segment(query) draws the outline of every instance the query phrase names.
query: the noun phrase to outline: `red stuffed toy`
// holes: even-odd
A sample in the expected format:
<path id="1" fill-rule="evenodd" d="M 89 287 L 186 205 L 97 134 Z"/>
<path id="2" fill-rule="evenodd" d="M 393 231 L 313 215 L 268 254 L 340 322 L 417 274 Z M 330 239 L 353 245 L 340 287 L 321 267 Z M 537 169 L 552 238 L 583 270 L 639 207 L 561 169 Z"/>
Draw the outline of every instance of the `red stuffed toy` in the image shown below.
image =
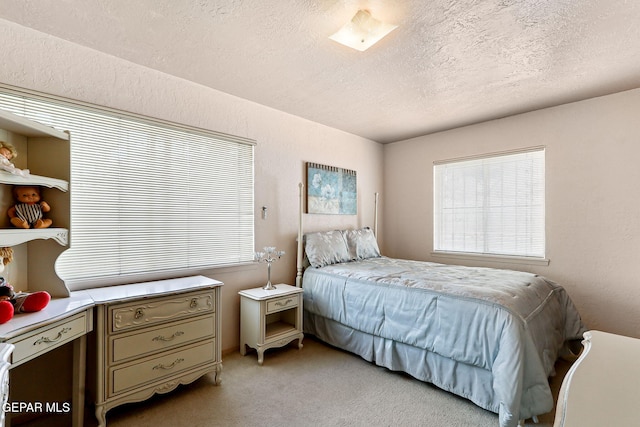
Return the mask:
<path id="1" fill-rule="evenodd" d="M 15 293 L 11 285 L 6 282 L 4 278 L 0 277 L 0 324 L 6 323 L 13 318 L 14 313 L 29 312 L 36 312 L 41 310 L 47 306 L 51 298 L 47 292 L 42 291 L 31 293 L 21 292 Z M 4 270 L 5 265 L 12 261 L 12 252 L 11 248 L 0 248 L 0 272 Z"/>

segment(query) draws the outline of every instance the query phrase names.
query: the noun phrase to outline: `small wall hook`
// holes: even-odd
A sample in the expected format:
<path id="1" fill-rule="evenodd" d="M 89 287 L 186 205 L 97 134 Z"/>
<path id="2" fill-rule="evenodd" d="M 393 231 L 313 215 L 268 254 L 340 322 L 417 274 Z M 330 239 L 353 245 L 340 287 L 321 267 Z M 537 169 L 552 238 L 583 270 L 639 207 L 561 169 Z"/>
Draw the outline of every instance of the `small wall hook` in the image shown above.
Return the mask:
<path id="1" fill-rule="evenodd" d="M 264 206 L 262 208 L 262 219 L 265 220 L 267 219 L 267 208 L 268 207 Z"/>

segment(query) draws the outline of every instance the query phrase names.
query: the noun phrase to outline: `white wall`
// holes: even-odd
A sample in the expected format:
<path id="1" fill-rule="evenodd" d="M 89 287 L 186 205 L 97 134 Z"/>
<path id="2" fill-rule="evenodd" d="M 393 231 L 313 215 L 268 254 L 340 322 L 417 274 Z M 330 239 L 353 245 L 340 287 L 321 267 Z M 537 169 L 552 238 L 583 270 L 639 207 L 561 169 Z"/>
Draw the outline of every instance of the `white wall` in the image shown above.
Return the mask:
<path id="1" fill-rule="evenodd" d="M 382 190 L 383 147 L 374 142 L 238 98 L 43 34 L 0 19 L 0 38 L 3 44 L 3 57 L 0 63 L 0 82 L 11 85 L 184 124 L 254 139 L 258 142 L 255 152 L 255 169 L 256 247 L 274 245 L 288 253 L 272 267 L 273 281 L 294 283 L 298 201 L 298 183 L 304 180 L 304 162 L 309 161 L 356 170 L 357 174 L 360 216 L 330 216 L 306 215 L 308 229 L 366 226 L 373 223 L 373 194 Z M 203 272 L 224 282 L 222 305 L 223 350 L 236 349 L 239 341 L 239 290 L 259 286 L 266 282 L 266 265 L 251 266 Z M 262 220 L 260 214 L 262 206 L 268 206 L 268 219 Z"/>
<path id="2" fill-rule="evenodd" d="M 385 168 L 384 205 L 385 222 L 382 230 L 387 255 L 443 262 L 432 257 L 432 161 L 539 145 L 546 145 L 546 222 L 548 267 L 493 263 L 487 266 L 520 269 L 544 275 L 566 287 L 589 328 L 640 337 L 640 168 L 637 163 L 640 156 L 640 89 L 630 91 L 479 124 L 387 145 L 384 149 Z"/>

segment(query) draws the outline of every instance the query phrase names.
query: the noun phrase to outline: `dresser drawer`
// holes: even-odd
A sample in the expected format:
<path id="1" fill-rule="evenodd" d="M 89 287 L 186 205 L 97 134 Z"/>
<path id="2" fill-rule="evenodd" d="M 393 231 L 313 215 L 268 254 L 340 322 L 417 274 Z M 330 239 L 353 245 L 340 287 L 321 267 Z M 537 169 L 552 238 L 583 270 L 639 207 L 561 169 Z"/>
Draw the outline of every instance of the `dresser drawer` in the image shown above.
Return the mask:
<path id="1" fill-rule="evenodd" d="M 266 312 L 267 314 L 295 307 L 297 307 L 299 302 L 299 295 L 291 295 L 285 296 L 280 298 L 269 300 L 267 302 Z"/>
<path id="2" fill-rule="evenodd" d="M 145 329 L 141 332 L 125 335 L 119 334 L 111 339 L 111 343 L 110 362 L 121 362 L 131 358 L 142 357 L 160 351 L 165 351 L 177 346 L 203 339 L 214 337 L 215 333 L 215 317 L 212 315 L 206 317 L 197 319 L 173 323 L 169 325 L 160 327 Z"/>
<path id="3" fill-rule="evenodd" d="M 144 361 L 110 369 L 110 375 L 111 380 L 109 394 L 112 395 L 140 386 L 152 383 L 201 365 L 209 364 L 215 361 L 215 340 L 207 340 L 209 341 L 188 347 L 184 347 L 180 350 L 157 357 L 148 359 Z"/>
<path id="4" fill-rule="evenodd" d="M 142 327 L 157 325 L 161 323 L 213 312 L 215 311 L 215 298 L 213 290 L 202 292 L 191 293 L 162 298 L 143 299 L 133 303 L 125 303 L 112 306 L 108 309 L 109 326 L 110 332 L 115 333 Z"/>
<path id="5" fill-rule="evenodd" d="M 84 312 L 63 320 L 39 329 L 33 333 L 13 343 L 15 346 L 12 359 L 12 367 L 25 362 L 53 348 L 60 346 L 77 338 L 89 332 L 87 328 L 87 314 Z"/>

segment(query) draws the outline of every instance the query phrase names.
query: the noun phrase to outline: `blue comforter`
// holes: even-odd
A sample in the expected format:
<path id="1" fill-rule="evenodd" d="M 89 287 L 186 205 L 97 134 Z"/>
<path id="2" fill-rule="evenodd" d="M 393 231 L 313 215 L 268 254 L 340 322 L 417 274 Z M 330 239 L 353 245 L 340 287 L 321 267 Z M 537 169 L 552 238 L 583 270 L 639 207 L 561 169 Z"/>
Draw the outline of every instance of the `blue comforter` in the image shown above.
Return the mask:
<path id="1" fill-rule="evenodd" d="M 422 349 L 455 363 L 457 369 L 445 369 L 435 366 L 428 380 L 441 387 L 469 398 L 481 407 L 498 413 L 501 427 L 516 426 L 519 420 L 548 412 L 553 408 L 553 397 L 548 384 L 548 376 L 553 373 L 554 363 L 567 340 L 580 339 L 584 330 L 579 314 L 563 288 L 543 277 L 529 273 L 505 270 L 456 266 L 379 257 L 366 260 L 306 269 L 303 281 L 305 311 L 329 319 L 354 330 Z M 478 369 L 491 372 L 492 385 L 481 384 L 470 389 L 458 390 L 456 384 L 470 381 L 457 381 L 456 375 L 476 375 Z"/>

